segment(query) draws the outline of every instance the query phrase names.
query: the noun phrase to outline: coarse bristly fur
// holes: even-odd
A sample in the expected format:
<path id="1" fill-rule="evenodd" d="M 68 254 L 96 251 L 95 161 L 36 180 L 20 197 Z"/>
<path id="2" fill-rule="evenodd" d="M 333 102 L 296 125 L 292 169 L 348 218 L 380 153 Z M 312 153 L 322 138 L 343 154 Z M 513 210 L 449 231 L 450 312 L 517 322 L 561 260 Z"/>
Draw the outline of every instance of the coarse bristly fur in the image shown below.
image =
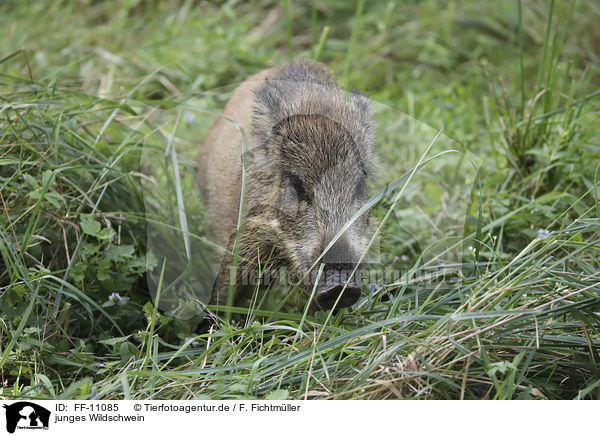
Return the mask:
<path id="1" fill-rule="evenodd" d="M 250 77 L 236 89 L 224 112 L 225 116 L 238 123 L 247 140 L 246 190 L 240 248 L 239 269 L 246 272 L 260 267 L 273 268 L 286 267 L 302 276 L 308 271 L 330 242 L 367 200 L 366 180 L 374 166 L 373 148 L 374 136 L 373 116 L 369 100 L 355 91 L 349 96 L 337 86 L 331 71 L 322 64 L 307 60 L 297 60 Z M 241 190 L 242 149 L 239 131 L 229 120 L 218 119 L 206 139 L 200 169 L 202 186 L 207 199 L 209 216 L 217 241 L 231 250 L 236 228 Z M 368 242 L 370 226 L 368 214 L 364 213 L 353 222 L 321 259 L 328 265 L 356 265 Z M 231 262 L 231 254 L 225 256 L 212 295 L 211 304 L 224 304 L 227 300 L 228 267 Z"/>

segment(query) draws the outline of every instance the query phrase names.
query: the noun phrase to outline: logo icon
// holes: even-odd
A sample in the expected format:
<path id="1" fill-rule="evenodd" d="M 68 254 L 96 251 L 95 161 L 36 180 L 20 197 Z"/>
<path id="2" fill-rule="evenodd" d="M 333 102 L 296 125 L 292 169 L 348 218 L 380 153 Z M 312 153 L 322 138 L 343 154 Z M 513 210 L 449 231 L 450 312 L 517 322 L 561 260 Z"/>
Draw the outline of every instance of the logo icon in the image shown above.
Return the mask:
<path id="1" fill-rule="evenodd" d="M 8 405 L 4 405 L 6 417 L 6 428 L 9 433 L 14 433 L 16 428 L 23 429 L 48 429 L 50 416 L 51 412 L 45 408 L 34 403 L 25 401 L 21 401 Z"/>

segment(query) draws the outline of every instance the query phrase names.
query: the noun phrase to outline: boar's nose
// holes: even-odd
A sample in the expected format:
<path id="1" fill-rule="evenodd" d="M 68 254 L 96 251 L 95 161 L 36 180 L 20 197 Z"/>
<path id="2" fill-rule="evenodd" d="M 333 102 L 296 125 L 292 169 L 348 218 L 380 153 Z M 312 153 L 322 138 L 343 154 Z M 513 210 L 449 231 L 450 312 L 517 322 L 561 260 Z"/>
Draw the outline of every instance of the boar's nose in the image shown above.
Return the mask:
<path id="1" fill-rule="evenodd" d="M 342 236 L 336 242 L 325 254 L 323 260 L 325 267 L 322 282 L 317 290 L 315 297 L 316 301 L 320 308 L 324 309 L 339 308 L 348 307 L 355 303 L 359 298 L 362 290 L 354 281 L 354 276 L 351 275 L 356 266 L 355 260 L 346 237 Z"/>
<path id="2" fill-rule="evenodd" d="M 326 286 L 320 288 L 317 292 L 315 298 L 318 305 L 321 309 L 327 310 L 334 307 L 339 308 L 348 307 L 355 303 L 359 299 L 361 292 L 360 288 L 356 284 L 352 283 L 345 284 L 345 283 L 331 283 Z M 335 304 L 337 300 L 337 305 Z"/>

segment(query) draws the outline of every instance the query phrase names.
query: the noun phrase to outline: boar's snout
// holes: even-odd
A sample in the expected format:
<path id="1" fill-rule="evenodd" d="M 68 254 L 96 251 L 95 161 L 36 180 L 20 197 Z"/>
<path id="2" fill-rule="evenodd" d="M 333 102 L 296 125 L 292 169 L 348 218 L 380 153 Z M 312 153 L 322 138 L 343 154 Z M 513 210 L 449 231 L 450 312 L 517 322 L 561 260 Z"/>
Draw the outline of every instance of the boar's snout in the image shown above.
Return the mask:
<path id="1" fill-rule="evenodd" d="M 350 306 L 357 302 L 361 294 L 361 289 L 355 281 L 356 274 L 352 275 L 357 265 L 355 257 L 352 252 L 347 237 L 341 237 L 325 254 L 323 258 L 325 265 L 322 279 L 315 296 L 316 302 L 321 309 L 342 308 Z"/>
<path id="2" fill-rule="evenodd" d="M 344 283 L 329 283 L 319 289 L 315 297 L 318 305 L 321 309 L 327 310 L 334 307 L 339 308 L 348 307 L 354 304 L 360 298 L 361 290 L 355 283 L 348 283 L 348 286 Z M 337 306 L 335 304 L 337 300 Z"/>

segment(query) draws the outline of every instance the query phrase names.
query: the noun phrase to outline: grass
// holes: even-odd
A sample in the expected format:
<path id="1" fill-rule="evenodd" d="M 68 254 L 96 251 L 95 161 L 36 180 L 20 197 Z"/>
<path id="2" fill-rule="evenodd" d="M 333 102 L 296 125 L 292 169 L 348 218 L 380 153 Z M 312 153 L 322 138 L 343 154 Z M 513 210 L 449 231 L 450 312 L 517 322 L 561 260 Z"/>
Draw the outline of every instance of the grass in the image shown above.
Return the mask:
<path id="1" fill-rule="evenodd" d="M 332 2 L 228 2 L 197 7 L 191 2 L 129 2 L 119 9 L 102 1 L 6 2 L 0 5 L 0 342 L 0 398 L 121 399 L 245 398 L 374 399 L 403 398 L 446 399 L 600 399 L 600 155 L 598 6 L 591 0 L 571 2 L 406 2 Z M 377 103 L 377 152 L 383 167 L 371 193 L 406 173 L 413 176 L 374 204 L 372 214 L 382 222 L 379 246 L 381 263 L 407 272 L 406 276 L 365 288 L 358 306 L 336 313 L 308 313 L 303 302 L 286 300 L 287 290 L 275 287 L 246 307 L 230 307 L 231 318 L 197 334 L 199 308 L 190 297 L 175 316 L 172 309 L 194 289 L 194 271 L 183 255 L 204 242 L 202 207 L 193 170 L 202 137 L 225 102 L 230 85 L 257 71 L 293 57 L 315 57 L 331 66 L 345 88 L 359 88 Z M 439 243 L 458 244 L 446 257 Z M 423 150 L 443 130 L 427 156 Z M 427 164 L 411 172 L 423 156 Z M 177 212 L 184 205 L 185 225 Z"/>

